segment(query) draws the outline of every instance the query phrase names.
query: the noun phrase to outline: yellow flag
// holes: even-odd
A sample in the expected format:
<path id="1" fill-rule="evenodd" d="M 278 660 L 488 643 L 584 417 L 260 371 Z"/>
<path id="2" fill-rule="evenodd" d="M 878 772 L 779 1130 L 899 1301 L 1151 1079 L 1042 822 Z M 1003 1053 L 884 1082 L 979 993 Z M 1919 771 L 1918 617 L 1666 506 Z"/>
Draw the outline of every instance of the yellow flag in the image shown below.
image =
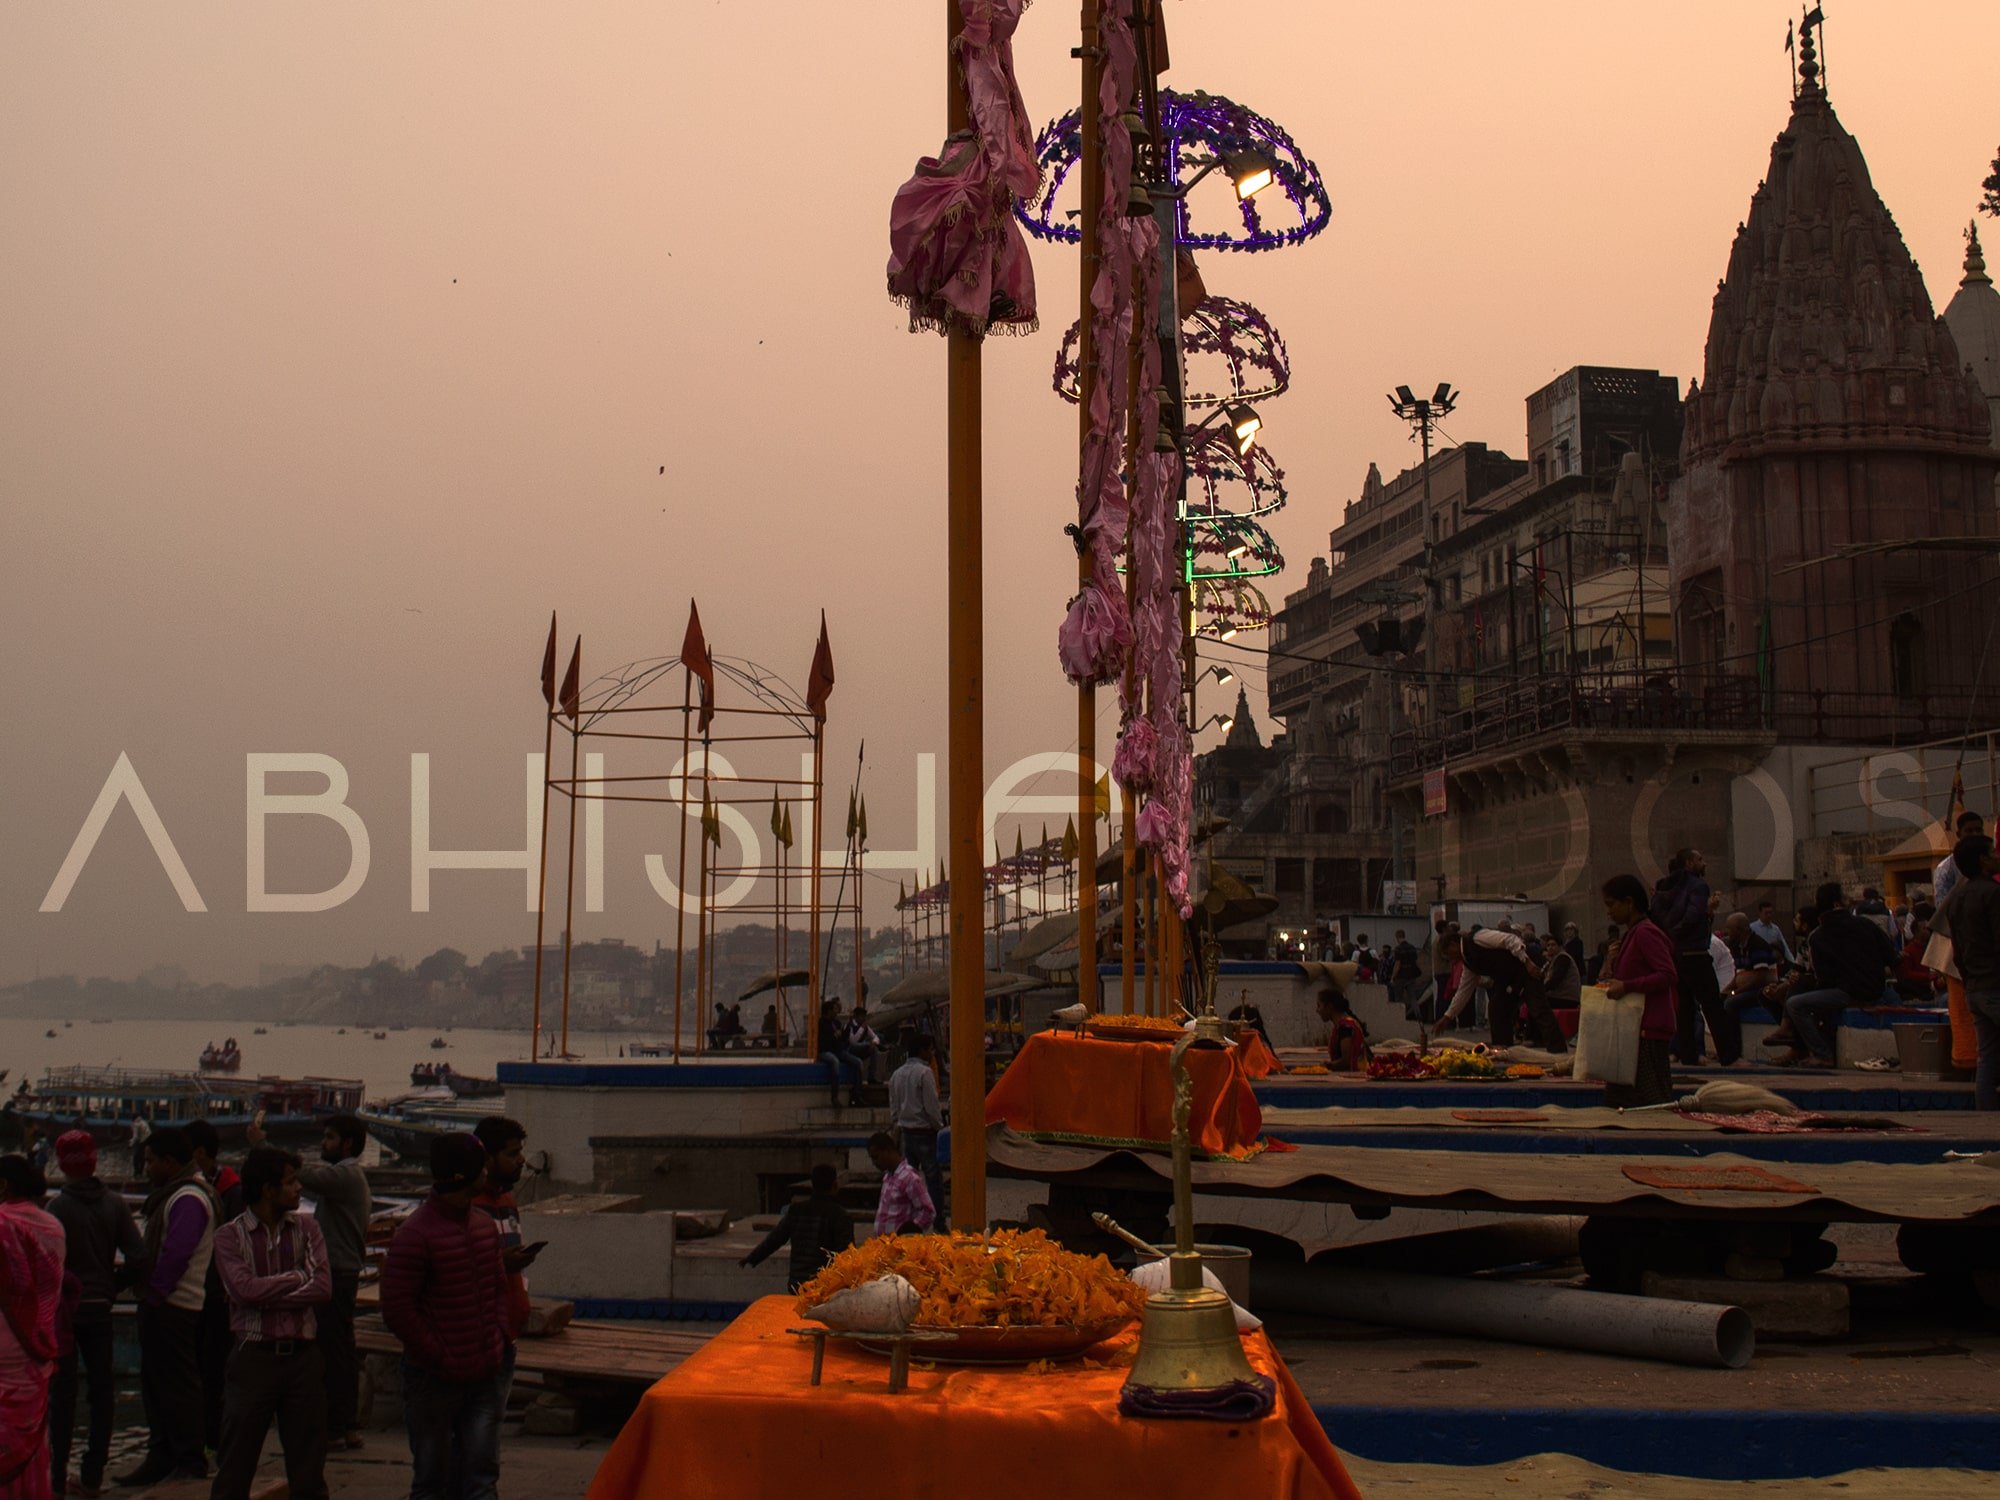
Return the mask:
<path id="1" fill-rule="evenodd" d="M 774 789 L 771 809 L 770 828 L 774 836 L 778 836 L 782 839 L 782 821 L 781 806 L 777 791 Z"/>
<path id="2" fill-rule="evenodd" d="M 782 826 L 778 834 L 781 843 L 788 850 L 794 846 L 794 831 L 788 804 L 783 811 Z"/>
<path id="3" fill-rule="evenodd" d="M 1080 850 L 1080 844 L 1073 817 L 1068 820 L 1061 846 L 1061 857 L 1065 863 L 1074 862 L 1078 857 Z"/>
<path id="4" fill-rule="evenodd" d="M 1111 808 L 1109 778 L 1109 774 L 1099 777 L 1095 784 L 1094 793 L 1096 816 L 1109 821 Z"/>
<path id="5" fill-rule="evenodd" d="M 859 842 L 865 846 L 868 839 L 868 826 L 866 810 L 865 794 L 860 798 L 857 830 Z"/>

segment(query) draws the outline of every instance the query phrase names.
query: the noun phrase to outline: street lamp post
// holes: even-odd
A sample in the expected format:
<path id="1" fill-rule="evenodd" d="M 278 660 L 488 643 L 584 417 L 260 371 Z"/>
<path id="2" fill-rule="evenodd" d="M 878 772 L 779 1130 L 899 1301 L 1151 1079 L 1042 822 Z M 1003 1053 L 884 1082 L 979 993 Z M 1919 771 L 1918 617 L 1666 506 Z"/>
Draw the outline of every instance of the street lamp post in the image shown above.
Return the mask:
<path id="1" fill-rule="evenodd" d="M 1437 712 L 1430 698 L 1435 690 L 1435 652 L 1437 616 L 1440 612 L 1439 583 L 1435 568 L 1436 536 L 1430 465 L 1433 430 L 1440 421 L 1454 410 L 1460 395 L 1446 382 L 1440 382 L 1431 398 L 1416 398 L 1408 385 L 1401 385 L 1387 398 L 1396 416 L 1410 424 L 1421 447 L 1424 600 L 1423 659 L 1426 717 L 1434 720 Z"/>
<path id="2" fill-rule="evenodd" d="M 1387 398 L 1396 416 L 1410 424 L 1421 445 L 1424 605 L 1422 628 L 1423 717 L 1433 725 L 1437 720 L 1435 659 L 1437 619 L 1440 612 L 1439 585 L 1435 563 L 1436 541 L 1430 466 L 1432 433 L 1437 424 L 1455 409 L 1459 394 L 1442 380 L 1429 398 L 1416 397 L 1408 385 L 1401 385 Z M 1397 838 L 1393 862 L 1398 881 L 1409 881 L 1415 874 L 1415 836 L 1413 827 L 1407 856 L 1403 854 L 1401 838 Z"/>

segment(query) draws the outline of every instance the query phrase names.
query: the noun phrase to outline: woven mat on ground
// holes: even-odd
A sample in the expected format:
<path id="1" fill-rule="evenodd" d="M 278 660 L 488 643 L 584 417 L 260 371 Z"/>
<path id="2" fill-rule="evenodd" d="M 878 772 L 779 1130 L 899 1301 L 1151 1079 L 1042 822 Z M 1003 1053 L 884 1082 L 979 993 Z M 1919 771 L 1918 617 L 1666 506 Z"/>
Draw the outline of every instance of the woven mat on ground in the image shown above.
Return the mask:
<path id="1" fill-rule="evenodd" d="M 1735 1191 L 1768 1193 L 1817 1194 L 1821 1189 L 1783 1176 L 1756 1165 L 1653 1165 L 1625 1164 L 1621 1171 L 1627 1179 L 1643 1185 L 1685 1192 Z"/>

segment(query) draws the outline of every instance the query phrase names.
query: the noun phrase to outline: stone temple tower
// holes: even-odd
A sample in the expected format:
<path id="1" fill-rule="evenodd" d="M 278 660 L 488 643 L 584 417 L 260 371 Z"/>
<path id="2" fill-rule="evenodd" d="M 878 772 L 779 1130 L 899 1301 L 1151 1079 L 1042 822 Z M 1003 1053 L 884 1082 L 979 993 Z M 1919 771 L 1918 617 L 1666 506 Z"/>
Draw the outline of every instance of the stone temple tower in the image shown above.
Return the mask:
<path id="1" fill-rule="evenodd" d="M 1993 444 L 1987 400 L 1932 301 L 1891 215 L 1873 188 L 1860 146 L 1840 123 L 1825 93 L 1808 30 L 1790 120 L 1776 141 L 1714 299 L 1702 377 L 1687 392 L 1681 471 L 1669 490 L 1668 521 L 1678 660 L 1690 681 L 1776 707 L 1781 740 L 1816 736 L 1783 723 L 1810 723 L 1799 704 L 1919 705 L 1968 693 L 1980 672 L 1996 574 L 1995 554 L 1979 542 L 2000 530 L 1994 499 L 2000 452 Z M 1857 731 L 1827 725 L 1829 737 L 1852 738 Z M 2000 659 L 1985 674 L 2000 679 Z"/>

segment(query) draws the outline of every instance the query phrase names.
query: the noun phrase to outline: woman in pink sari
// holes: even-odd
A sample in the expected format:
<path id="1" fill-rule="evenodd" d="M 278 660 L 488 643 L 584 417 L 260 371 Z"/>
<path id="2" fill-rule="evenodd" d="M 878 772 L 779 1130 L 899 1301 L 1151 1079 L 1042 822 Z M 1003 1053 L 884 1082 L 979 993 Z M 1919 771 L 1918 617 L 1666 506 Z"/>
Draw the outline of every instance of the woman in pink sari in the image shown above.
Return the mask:
<path id="1" fill-rule="evenodd" d="M 48 1391 L 59 1353 L 59 1325 L 64 1273 L 65 1235 L 60 1223 L 42 1208 L 47 1183 L 23 1155 L 0 1156 L 0 1500 L 48 1500 L 52 1493 L 47 1430 Z"/>

